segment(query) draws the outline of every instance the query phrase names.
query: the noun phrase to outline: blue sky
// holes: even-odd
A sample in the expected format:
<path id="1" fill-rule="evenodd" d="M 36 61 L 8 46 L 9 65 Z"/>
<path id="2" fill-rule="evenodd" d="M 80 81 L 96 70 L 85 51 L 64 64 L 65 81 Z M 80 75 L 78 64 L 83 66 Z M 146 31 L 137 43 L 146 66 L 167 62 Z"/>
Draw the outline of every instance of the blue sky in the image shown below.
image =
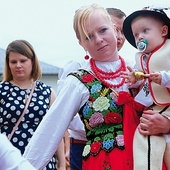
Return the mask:
<path id="1" fill-rule="evenodd" d="M 141 9 L 145 6 L 156 4 L 162 6 L 170 7 L 170 0 L 161 0 L 161 3 L 158 4 L 158 0 L 145 0 L 141 1 L 131 0 L 0 0 L 0 18 L 1 22 L 0 31 L 0 48 L 6 49 L 7 45 L 12 41 L 18 39 L 24 39 L 30 42 L 33 46 L 39 59 L 50 64 L 61 67 L 67 62 L 71 60 L 80 60 L 84 58 L 85 53 L 82 47 L 79 45 L 72 27 L 73 18 L 75 10 L 84 5 L 96 3 L 104 7 L 114 7 L 122 9 L 128 16 L 131 13 L 136 10 Z M 121 56 L 132 62 L 134 61 L 134 54 L 136 50 L 126 42 L 123 49 L 120 51 Z M 170 10 L 166 13 L 170 15 Z"/>

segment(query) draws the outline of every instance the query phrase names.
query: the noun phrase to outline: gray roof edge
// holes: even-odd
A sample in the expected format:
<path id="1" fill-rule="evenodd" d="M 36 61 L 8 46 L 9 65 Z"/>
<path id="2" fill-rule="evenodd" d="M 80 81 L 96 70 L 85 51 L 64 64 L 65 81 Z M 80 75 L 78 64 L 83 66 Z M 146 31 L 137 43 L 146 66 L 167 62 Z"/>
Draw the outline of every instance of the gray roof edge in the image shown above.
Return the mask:
<path id="1" fill-rule="evenodd" d="M 45 62 L 39 60 L 42 72 L 42 74 L 49 74 L 47 75 L 54 74 L 58 74 L 60 68 L 56 66 L 54 66 Z M 2 74 L 4 70 L 4 66 L 5 54 L 5 50 L 1 48 L 0 49 L 0 74 Z"/>

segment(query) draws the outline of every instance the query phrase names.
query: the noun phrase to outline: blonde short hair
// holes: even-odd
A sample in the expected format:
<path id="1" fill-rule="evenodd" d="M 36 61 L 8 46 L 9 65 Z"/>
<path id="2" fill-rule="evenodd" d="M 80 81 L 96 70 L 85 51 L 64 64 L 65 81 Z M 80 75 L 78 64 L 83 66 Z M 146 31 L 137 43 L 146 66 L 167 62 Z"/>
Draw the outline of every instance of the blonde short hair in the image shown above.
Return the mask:
<path id="1" fill-rule="evenodd" d="M 87 32 L 86 33 L 85 23 L 88 18 L 89 20 L 89 18 L 93 13 L 97 12 L 107 19 L 108 21 L 112 23 L 111 18 L 107 11 L 102 7 L 96 4 L 93 4 L 89 6 L 84 6 L 80 8 L 77 10 L 76 10 L 74 18 L 73 27 L 76 34 L 77 39 L 81 41 L 83 36 L 87 37 L 88 38 L 89 38 Z"/>

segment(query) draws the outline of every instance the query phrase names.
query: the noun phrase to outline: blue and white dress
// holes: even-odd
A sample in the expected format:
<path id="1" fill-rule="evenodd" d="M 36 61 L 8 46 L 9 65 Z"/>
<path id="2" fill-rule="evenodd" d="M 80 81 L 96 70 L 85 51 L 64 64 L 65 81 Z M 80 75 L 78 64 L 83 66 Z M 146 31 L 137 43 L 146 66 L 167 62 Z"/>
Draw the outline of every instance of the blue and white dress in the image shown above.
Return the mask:
<path id="1" fill-rule="evenodd" d="M 24 152 L 25 148 L 27 145 L 29 141 L 39 124 L 43 117 L 47 112 L 49 110 L 50 104 L 51 91 L 51 87 L 46 85 L 43 83 L 37 80 L 36 84 L 32 97 L 27 110 L 23 118 L 11 139 L 12 144 L 21 151 L 22 155 Z M 22 89 L 17 86 L 12 84 L 9 82 L 2 82 L 0 85 L 0 132 L 8 136 L 11 132 L 16 123 L 20 117 L 23 111 L 25 106 L 26 100 L 29 96 L 31 89 Z M 53 157 L 49 163 L 46 167 L 45 170 L 56 170 L 56 160 L 54 156 Z"/>

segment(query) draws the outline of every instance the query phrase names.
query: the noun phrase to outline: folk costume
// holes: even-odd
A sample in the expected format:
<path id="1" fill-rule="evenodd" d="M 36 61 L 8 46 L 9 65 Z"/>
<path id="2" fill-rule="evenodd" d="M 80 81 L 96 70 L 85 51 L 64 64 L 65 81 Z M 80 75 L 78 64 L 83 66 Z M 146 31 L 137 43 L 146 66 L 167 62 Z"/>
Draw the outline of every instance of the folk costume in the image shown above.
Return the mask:
<path id="1" fill-rule="evenodd" d="M 37 168 L 41 168 L 45 166 L 49 160 L 50 156 L 54 153 L 54 150 L 59 143 L 70 122 L 77 113 L 80 113 L 80 116 L 85 126 L 86 130 L 87 142 L 83 152 L 83 170 L 88 170 L 92 169 L 101 170 L 111 170 L 115 169 L 124 170 L 133 170 L 132 140 L 134 132 L 139 122 L 138 118 L 134 116 L 134 112 L 131 115 L 132 108 L 129 104 L 125 106 L 129 108 L 129 114 L 130 116 L 124 117 L 124 105 L 118 105 L 116 102 L 118 92 L 123 91 L 128 92 L 128 85 L 124 83 L 124 79 L 120 78 L 121 71 L 126 70 L 125 62 L 120 56 L 119 60 L 112 62 L 97 62 L 92 59 L 78 71 L 71 74 L 64 80 L 59 80 L 58 82 L 57 99 L 51 107 L 49 111 L 40 124 L 34 136 L 27 146 L 24 156 Z M 63 104 L 66 100 L 67 102 L 64 108 Z M 45 148 L 42 152 L 39 147 Z"/>
<path id="2" fill-rule="evenodd" d="M 162 166 L 162 161 L 164 156 L 165 150 L 165 148 L 169 150 L 170 148 L 170 143 L 166 143 L 165 138 L 164 136 L 149 136 L 148 138 L 141 135 L 138 130 L 136 130 L 134 138 L 134 152 L 135 168 L 136 170 L 140 169 L 147 168 L 148 164 L 150 164 L 150 168 L 154 170 L 160 170 Z M 145 104 L 147 105 L 148 107 L 147 102 L 153 100 L 154 104 L 150 107 L 147 109 L 151 109 L 154 111 L 164 115 L 164 116 L 169 117 L 170 117 L 170 97 L 169 88 L 164 87 L 166 86 L 161 86 L 157 84 L 147 80 L 146 79 L 143 83 L 143 87 L 141 87 L 141 90 L 137 96 L 136 99 L 138 102 L 146 100 Z M 170 52 L 169 48 L 167 48 L 170 44 L 170 40 L 168 39 L 158 48 L 151 54 L 149 55 L 147 60 L 146 67 L 147 69 L 142 65 L 145 55 L 141 53 L 137 53 L 136 56 L 136 60 L 139 65 L 138 66 L 139 70 L 141 70 L 146 73 L 151 73 L 154 71 L 160 71 L 160 73 L 163 69 L 166 73 L 168 71 L 170 66 L 169 62 L 165 63 L 161 61 L 167 61 L 169 60 Z M 141 93 L 145 94 L 141 100 Z M 150 93 L 150 95 L 147 94 Z M 169 138 L 168 135 L 167 138 Z"/>
<path id="3" fill-rule="evenodd" d="M 163 115 L 168 118 L 170 117 L 170 90 L 169 92 L 170 84 L 169 82 L 170 76 L 169 70 L 170 66 L 170 50 L 169 48 L 170 44 L 170 40 L 166 39 L 163 43 L 152 52 L 149 54 L 147 54 L 140 52 L 135 55 L 136 67 L 134 68 L 147 74 L 155 72 L 160 72 L 162 76 L 162 83 L 163 84 L 159 85 L 153 82 L 146 78 L 141 85 L 140 90 L 135 98 L 135 102 L 136 101 L 146 106 L 146 109 L 150 109 Z M 134 136 L 134 170 L 142 170 L 146 169 L 151 170 L 156 170 L 167 169 L 163 163 L 163 159 L 165 151 L 170 154 L 170 139 L 169 135 L 157 136 L 145 136 L 141 135 L 137 129 Z M 123 29 L 126 37 L 130 44 L 136 48 L 136 45 L 134 37 L 132 33 L 131 24 L 134 19 L 139 16 L 144 15 L 149 15 L 160 18 L 168 26 L 170 32 L 170 20 L 161 8 L 157 9 L 152 8 L 147 10 L 145 7 L 145 9 L 137 11 L 128 16 L 124 23 Z M 170 39 L 170 33 L 168 37 Z"/>
<path id="4" fill-rule="evenodd" d="M 77 170 L 82 170 L 82 153 L 87 141 L 86 136 L 84 125 L 81 120 L 79 114 L 77 113 L 74 117 L 69 126 L 68 129 L 70 141 L 70 169 Z M 71 71 L 72 72 L 78 70 L 86 61 L 87 60 L 83 60 L 80 62 L 74 61 L 70 61 L 59 70 L 58 77 L 60 79 L 65 79 Z"/>
<path id="5" fill-rule="evenodd" d="M 84 70 L 79 70 L 78 72 L 73 74 L 83 82 L 89 90 L 90 95 L 89 99 L 84 106 L 80 109 L 79 113 L 83 122 L 84 122 L 88 141 L 84 149 L 83 154 L 83 169 L 85 170 L 90 169 L 92 165 L 98 169 L 119 169 L 121 164 L 123 169 L 132 169 L 133 165 L 132 152 L 127 144 L 131 146 L 133 137 L 129 138 L 132 133 L 132 137 L 133 136 L 134 130 L 138 124 L 138 118 L 134 116 L 138 115 L 131 110 L 126 107 L 130 112 L 126 119 L 123 114 L 123 103 L 118 105 L 117 100 L 117 95 L 114 90 L 109 88 L 103 84 L 91 74 Z M 132 122 L 129 121 L 130 114 L 132 114 Z M 101 163 L 95 160 L 97 159 L 101 159 Z M 127 99 L 125 95 L 122 96 Z M 126 130 L 130 132 L 125 133 Z M 122 132 L 124 127 L 124 133 Z M 121 156 L 124 159 L 120 159 Z M 130 94 L 128 92 L 129 96 L 130 99 Z M 123 126 L 121 125 L 123 121 Z M 115 161 L 117 162 L 115 165 Z"/>

